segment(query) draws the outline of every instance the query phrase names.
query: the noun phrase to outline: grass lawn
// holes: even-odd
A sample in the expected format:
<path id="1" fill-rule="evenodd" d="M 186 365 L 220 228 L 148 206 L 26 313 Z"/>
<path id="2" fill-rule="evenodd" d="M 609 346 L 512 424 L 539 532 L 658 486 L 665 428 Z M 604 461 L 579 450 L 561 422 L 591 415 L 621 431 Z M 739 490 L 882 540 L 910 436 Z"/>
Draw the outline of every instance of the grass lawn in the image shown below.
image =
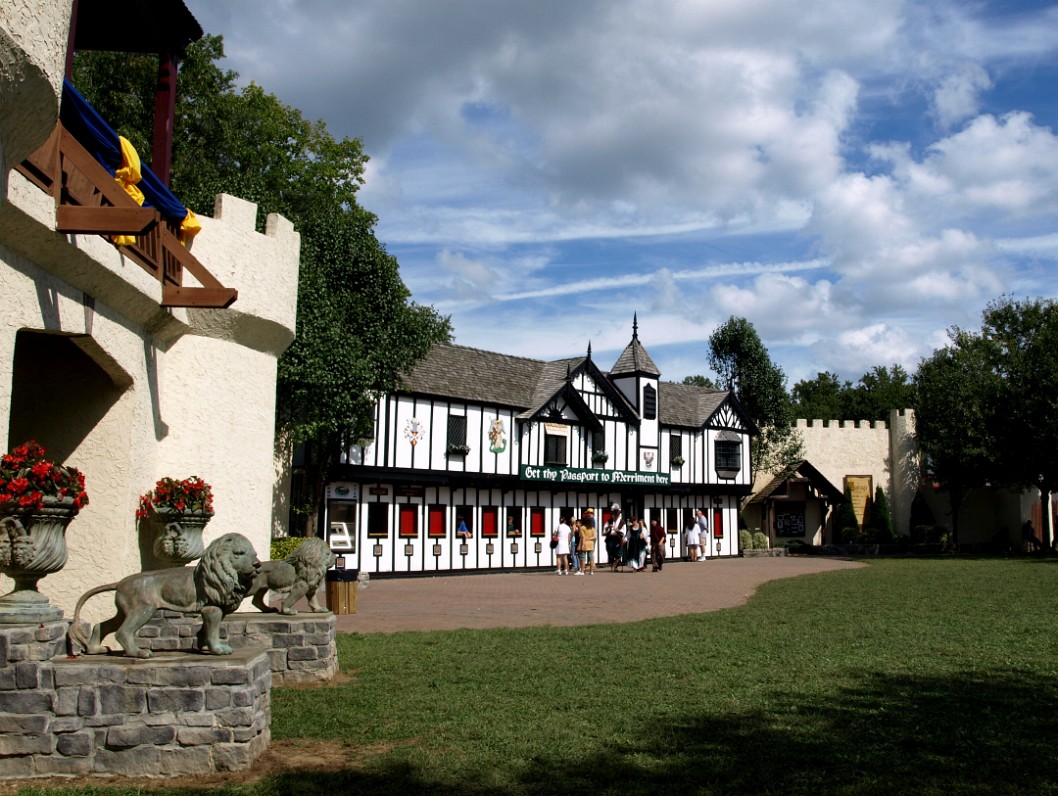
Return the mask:
<path id="1" fill-rule="evenodd" d="M 308 754 L 314 743 L 347 744 L 350 766 L 340 772 L 290 774 L 226 790 L 242 794 L 572 793 L 979 794 L 1058 793 L 1058 560 L 949 559 L 871 561 L 870 567 L 767 583 L 745 608 L 617 626 L 339 636 L 339 654 L 348 680 L 333 688 L 273 690 L 272 738 L 302 743 Z M 91 793 L 133 793 L 127 789 L 91 788 Z"/>

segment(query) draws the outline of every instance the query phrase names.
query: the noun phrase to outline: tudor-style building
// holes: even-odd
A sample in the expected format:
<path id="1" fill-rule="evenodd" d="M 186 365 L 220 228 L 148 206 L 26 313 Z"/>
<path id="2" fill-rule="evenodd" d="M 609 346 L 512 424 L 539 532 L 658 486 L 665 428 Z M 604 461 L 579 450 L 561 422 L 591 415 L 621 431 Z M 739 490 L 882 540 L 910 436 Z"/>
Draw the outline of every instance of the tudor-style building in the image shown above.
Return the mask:
<path id="1" fill-rule="evenodd" d="M 591 507 L 602 529 L 616 503 L 626 518 L 658 519 L 669 532 L 669 557 L 684 555 L 683 531 L 699 507 L 706 510 L 710 528 L 709 555 L 738 555 L 737 523 L 740 500 L 751 492 L 749 442 L 754 426 L 732 393 L 665 382 L 638 337 L 638 324 L 634 321 L 632 339 L 609 372 L 594 363 L 589 344 L 587 356 L 547 362 L 453 345 L 437 345 L 406 379 L 403 391 L 382 396 L 377 403 L 374 438 L 357 441 L 330 475 L 325 506 L 332 547 L 345 553 L 345 566 L 376 574 L 548 567 L 555 561 L 548 541 L 561 516 L 580 516 Z M 457 535 L 460 517 L 471 532 L 466 541 Z M 606 561 L 604 545 L 598 544 L 600 559 Z"/>

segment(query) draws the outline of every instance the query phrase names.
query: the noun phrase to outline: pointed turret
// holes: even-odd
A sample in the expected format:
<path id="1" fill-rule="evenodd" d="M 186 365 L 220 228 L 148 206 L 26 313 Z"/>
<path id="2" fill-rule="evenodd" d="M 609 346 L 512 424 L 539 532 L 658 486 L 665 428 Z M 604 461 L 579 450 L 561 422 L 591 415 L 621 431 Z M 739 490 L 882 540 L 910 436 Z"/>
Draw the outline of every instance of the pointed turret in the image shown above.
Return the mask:
<path id="1" fill-rule="evenodd" d="M 621 354 L 610 372 L 611 378 L 619 378 L 627 376 L 648 376 L 657 379 L 660 375 L 660 371 L 640 342 L 638 336 L 638 322 L 637 313 L 634 314 L 632 339 Z"/>

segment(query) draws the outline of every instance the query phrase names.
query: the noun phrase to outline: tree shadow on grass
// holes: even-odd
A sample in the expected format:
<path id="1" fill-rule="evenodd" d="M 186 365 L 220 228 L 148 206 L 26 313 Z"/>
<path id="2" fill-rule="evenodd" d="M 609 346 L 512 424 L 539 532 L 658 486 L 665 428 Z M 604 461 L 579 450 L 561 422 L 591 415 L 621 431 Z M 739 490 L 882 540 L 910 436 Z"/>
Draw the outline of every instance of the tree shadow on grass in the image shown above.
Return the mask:
<path id="1" fill-rule="evenodd" d="M 1031 680 L 1015 672 L 989 672 L 939 678 L 867 674 L 858 686 L 821 697 L 818 703 L 807 704 L 777 693 L 769 700 L 770 711 L 693 717 L 680 721 L 648 721 L 642 729 L 643 746 L 638 750 L 615 750 L 608 760 L 595 763 L 607 773 L 591 780 L 596 791 L 617 793 L 680 792 L 807 794 L 977 793 L 982 794 L 1058 793 L 1058 722 L 1058 684 Z"/>
<path id="2" fill-rule="evenodd" d="M 858 685 L 810 699 L 777 689 L 766 697 L 767 710 L 742 711 L 735 706 L 725 714 L 650 717 L 644 693 L 644 719 L 608 750 L 594 750 L 567 760 L 549 756 L 529 760 L 495 759 L 475 774 L 459 777 L 427 772 L 404 760 L 380 759 L 366 767 L 324 772 L 290 772 L 259 782 L 254 792 L 264 794 L 370 793 L 374 794 L 576 794 L 913 794 L 1058 794 L 1058 684 L 1013 671 L 961 673 L 946 677 L 899 676 L 865 673 Z"/>

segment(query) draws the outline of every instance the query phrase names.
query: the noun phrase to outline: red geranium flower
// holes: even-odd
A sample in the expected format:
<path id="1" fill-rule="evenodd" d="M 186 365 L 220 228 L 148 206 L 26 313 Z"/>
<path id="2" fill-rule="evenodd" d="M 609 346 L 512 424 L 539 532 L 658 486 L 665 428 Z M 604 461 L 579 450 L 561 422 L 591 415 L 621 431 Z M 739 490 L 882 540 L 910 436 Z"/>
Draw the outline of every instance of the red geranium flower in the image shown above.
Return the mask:
<path id="1" fill-rule="evenodd" d="M 213 513 L 212 492 L 209 484 L 196 475 L 180 481 L 167 477 L 159 480 L 153 490 L 141 496 L 136 514 L 138 518 L 147 518 L 152 512 L 163 511 L 194 512 Z"/>
<path id="2" fill-rule="evenodd" d="M 88 504 L 88 496 L 84 489 L 84 476 L 77 468 L 57 464 L 46 459 L 46 450 L 35 441 L 28 441 L 0 457 L 0 513 L 5 509 L 19 511 L 42 509 L 47 497 L 66 498 L 75 490 L 74 506 L 78 510 Z"/>

